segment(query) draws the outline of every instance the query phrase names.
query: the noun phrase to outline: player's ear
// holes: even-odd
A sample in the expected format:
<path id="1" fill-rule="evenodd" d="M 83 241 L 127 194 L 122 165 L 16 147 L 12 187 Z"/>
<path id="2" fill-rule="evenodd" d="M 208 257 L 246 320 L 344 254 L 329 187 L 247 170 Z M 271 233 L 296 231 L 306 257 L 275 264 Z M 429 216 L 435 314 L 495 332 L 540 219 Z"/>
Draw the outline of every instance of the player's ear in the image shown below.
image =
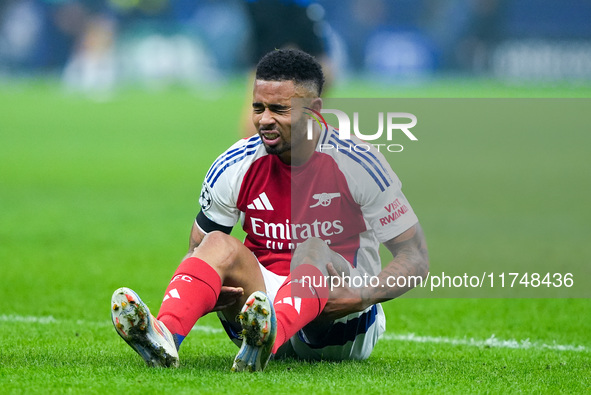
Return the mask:
<path id="1" fill-rule="evenodd" d="M 320 111 L 322 107 L 322 99 L 320 98 L 314 98 L 310 104 L 310 108 L 316 111 L 320 112 Z"/>

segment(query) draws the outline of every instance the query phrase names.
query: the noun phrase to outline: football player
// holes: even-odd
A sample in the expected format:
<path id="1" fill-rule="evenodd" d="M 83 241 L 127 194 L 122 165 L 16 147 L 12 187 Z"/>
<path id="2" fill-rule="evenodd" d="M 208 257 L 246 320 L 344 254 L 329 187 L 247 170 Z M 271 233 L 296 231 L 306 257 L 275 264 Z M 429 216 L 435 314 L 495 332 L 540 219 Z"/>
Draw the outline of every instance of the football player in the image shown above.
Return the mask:
<path id="1" fill-rule="evenodd" d="M 227 334 L 240 348 L 232 366 L 233 371 L 263 371 L 271 356 L 339 360 L 368 358 L 385 327 L 385 317 L 380 303 L 396 297 L 412 288 L 410 280 L 401 287 L 387 279 L 402 277 L 425 278 L 428 270 L 427 247 L 418 219 L 401 190 L 401 183 L 381 153 L 373 149 L 360 152 L 345 147 L 363 143 L 355 137 L 343 142 L 336 129 L 321 123 L 311 123 L 312 133 L 308 133 L 308 119 L 322 109 L 323 72 L 315 57 L 299 50 L 285 49 L 267 53 L 257 65 L 252 104 L 252 118 L 258 134 L 236 143 L 216 159 L 205 176 L 200 197 L 201 208 L 192 227 L 188 253 L 169 283 L 157 317 L 152 316 L 148 308 L 134 291 L 124 287 L 115 291 L 111 302 L 113 323 L 118 333 L 151 366 L 179 366 L 178 348 L 199 318 L 212 311 L 216 311 Z M 378 249 L 381 242 L 392 254 L 392 260 L 382 269 Z M 242 242 L 230 235 L 233 226 L 239 222 L 247 234 Z M 345 278 L 361 279 L 372 275 L 372 284 L 353 284 Z"/>

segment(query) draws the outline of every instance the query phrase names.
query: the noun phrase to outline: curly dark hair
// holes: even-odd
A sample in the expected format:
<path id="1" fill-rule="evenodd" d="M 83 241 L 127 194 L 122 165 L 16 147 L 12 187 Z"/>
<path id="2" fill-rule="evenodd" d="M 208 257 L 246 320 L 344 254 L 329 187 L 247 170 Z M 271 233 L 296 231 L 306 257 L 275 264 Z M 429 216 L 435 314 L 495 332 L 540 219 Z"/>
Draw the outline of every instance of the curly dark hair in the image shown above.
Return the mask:
<path id="1" fill-rule="evenodd" d="M 293 81 L 297 84 L 309 84 L 313 86 L 313 90 L 320 96 L 322 92 L 325 79 L 321 66 L 314 57 L 303 51 L 295 49 L 276 49 L 263 56 L 259 62 L 256 69 L 256 79 L 268 81 Z"/>

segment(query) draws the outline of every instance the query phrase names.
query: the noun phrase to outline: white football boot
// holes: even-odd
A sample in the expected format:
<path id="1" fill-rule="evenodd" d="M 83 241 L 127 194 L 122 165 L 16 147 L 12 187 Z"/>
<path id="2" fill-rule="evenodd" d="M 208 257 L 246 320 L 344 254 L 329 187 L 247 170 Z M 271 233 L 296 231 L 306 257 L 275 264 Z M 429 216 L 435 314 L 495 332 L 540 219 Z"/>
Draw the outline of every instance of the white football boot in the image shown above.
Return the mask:
<path id="1" fill-rule="evenodd" d="M 260 371 L 264 370 L 271 356 L 271 352 L 275 341 L 277 329 L 275 312 L 272 304 L 266 294 L 259 291 L 257 291 L 250 295 L 238 316 L 238 320 L 243 328 L 241 333 L 243 341 L 240 349 L 235 359 L 231 370 L 235 372 L 246 371 Z"/>
<path id="2" fill-rule="evenodd" d="M 111 315 L 113 324 L 118 334 L 144 359 L 148 366 L 165 367 L 178 367 L 179 363 L 178 353 L 173 336 L 165 325 L 152 316 L 148 307 L 133 290 L 124 287 L 116 290 L 113 294 L 111 302 Z"/>

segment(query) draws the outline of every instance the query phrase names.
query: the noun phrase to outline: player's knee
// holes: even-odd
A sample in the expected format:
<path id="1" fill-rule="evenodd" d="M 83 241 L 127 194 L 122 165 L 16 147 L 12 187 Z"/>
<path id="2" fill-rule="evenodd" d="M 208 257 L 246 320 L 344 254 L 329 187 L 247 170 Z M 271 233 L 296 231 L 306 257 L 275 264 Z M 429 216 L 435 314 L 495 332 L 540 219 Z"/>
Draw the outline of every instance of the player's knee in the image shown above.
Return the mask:
<path id="1" fill-rule="evenodd" d="M 211 265 L 221 266 L 225 266 L 229 265 L 236 260 L 235 258 L 238 254 L 241 243 L 233 237 L 220 231 L 212 231 L 205 236 L 198 248 L 200 253 L 203 254 L 207 250 L 207 255 L 215 255 L 216 259 L 212 259 Z"/>
<path id="2" fill-rule="evenodd" d="M 323 240 L 319 238 L 310 238 L 297 246 L 292 259 L 291 269 L 292 271 L 299 266 L 305 264 L 310 264 L 317 267 L 323 271 L 325 270 L 325 266 L 329 261 L 331 250 Z"/>
<path id="3" fill-rule="evenodd" d="M 226 244 L 233 243 L 229 240 L 233 238 L 229 235 L 220 231 L 213 231 L 208 233 L 204 236 L 204 237 L 201 244 L 214 244 L 218 245 L 222 244 Z"/>
<path id="4" fill-rule="evenodd" d="M 323 240 L 319 238 L 314 237 L 306 240 L 302 243 L 299 244 L 295 251 L 297 252 L 300 251 L 301 253 L 320 252 L 329 250 L 328 245 Z"/>

